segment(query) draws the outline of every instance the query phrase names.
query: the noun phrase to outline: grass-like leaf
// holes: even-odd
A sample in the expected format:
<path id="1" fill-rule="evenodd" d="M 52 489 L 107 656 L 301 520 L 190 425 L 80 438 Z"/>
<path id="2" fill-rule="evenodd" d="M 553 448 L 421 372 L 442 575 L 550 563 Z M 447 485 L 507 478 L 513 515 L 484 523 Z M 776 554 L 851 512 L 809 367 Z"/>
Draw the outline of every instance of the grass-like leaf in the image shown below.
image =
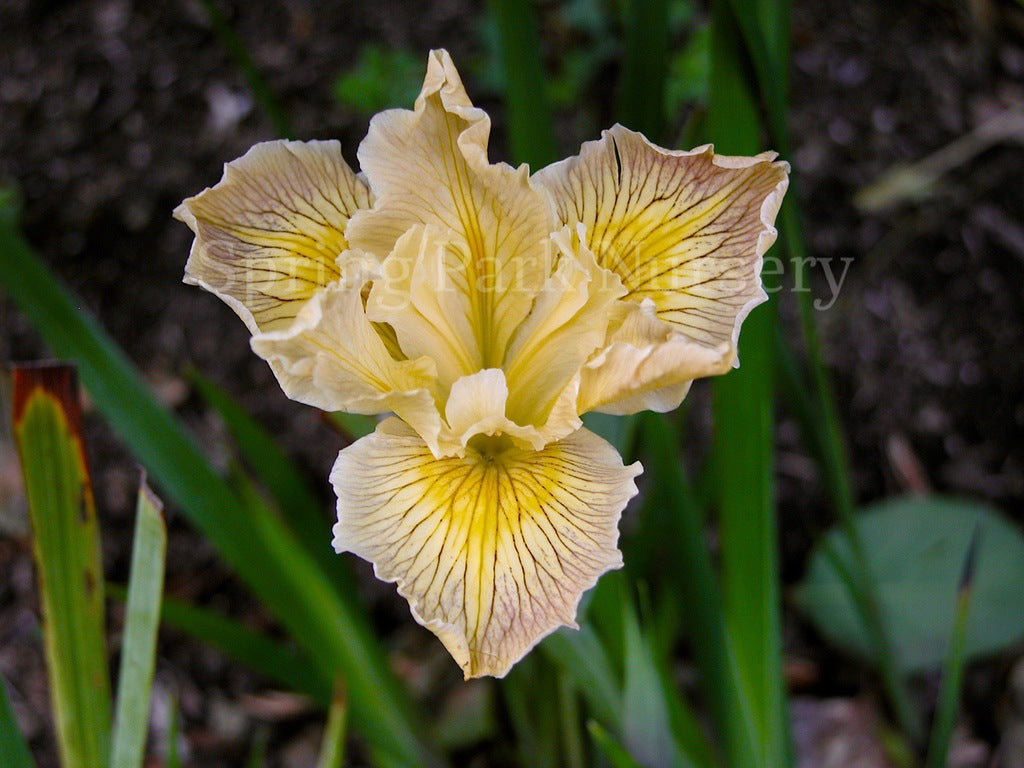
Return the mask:
<path id="1" fill-rule="evenodd" d="M 55 352 L 78 361 L 83 381 L 99 409 L 163 489 L 166 498 L 174 500 L 308 653 L 316 669 L 328 679 L 344 674 L 350 686 L 353 724 L 371 744 L 411 765 L 438 765 L 438 760 L 396 679 L 386 666 L 367 619 L 353 595 L 338 592 L 286 525 L 270 516 L 264 525 L 255 527 L 237 495 L 215 471 L 179 422 L 158 404 L 129 361 L 77 300 L 36 256 L 8 217 L 0 213 L 0 283 L 32 321 Z"/>
<path id="2" fill-rule="evenodd" d="M 33 551 L 39 576 L 40 601 L 43 614 L 43 633 L 58 745 L 63 765 L 67 768 L 106 768 L 110 727 L 110 690 L 105 649 L 103 580 L 98 526 L 81 427 L 81 414 L 75 368 L 65 365 L 16 366 L 13 372 L 14 433 L 21 461 L 32 528 Z"/>
<path id="3" fill-rule="evenodd" d="M 621 731 L 622 713 L 619 685 L 605 650 L 589 622 L 584 622 L 578 631 L 562 628 L 544 640 L 540 648 L 560 669 L 561 675 L 573 681 L 583 697 L 593 716 L 607 728 L 616 732 Z"/>
<path id="4" fill-rule="evenodd" d="M 535 5 L 529 0 L 490 0 L 489 9 L 496 22 L 501 60 L 506 90 L 505 99 L 509 129 L 509 141 L 514 162 L 528 162 L 535 171 L 557 159 L 557 148 L 555 144 L 552 119 L 543 84 L 545 77 L 538 38 Z"/>
<path id="5" fill-rule="evenodd" d="M 6 681 L 0 675 L 0 755 L 4 756 L 5 768 L 35 768 L 35 764 L 23 735 L 20 730 L 8 697 Z"/>
<path id="6" fill-rule="evenodd" d="M 662 107 L 664 103 L 665 79 L 668 72 L 668 49 L 670 30 L 668 0 L 630 0 L 626 5 L 625 50 L 621 77 L 618 86 L 618 119 L 629 128 L 639 131 L 656 143 L 662 142 L 664 118 Z"/>
<path id="7" fill-rule="evenodd" d="M 558 679 L 558 692 L 560 723 L 560 730 L 562 738 L 565 768 L 586 768 L 585 750 L 581 727 L 578 691 L 572 680 L 561 675 Z"/>
<path id="8" fill-rule="evenodd" d="M 639 764 L 621 744 L 605 728 L 595 721 L 589 721 L 588 729 L 596 745 L 601 753 L 614 768 L 642 768 Z"/>
<path id="9" fill-rule="evenodd" d="M 675 558 L 663 568 L 664 588 L 677 598 L 700 674 L 701 686 L 715 723 L 735 764 L 746 764 L 754 759 L 753 734 L 743 726 L 748 705 L 743 699 L 727 636 L 721 588 L 708 551 L 702 518 L 680 461 L 677 436 L 666 417 L 656 414 L 643 414 L 642 423 L 646 459 L 652 482 L 647 504 L 651 513 L 663 517 L 666 533 L 676 548 Z"/>
<path id="10" fill-rule="evenodd" d="M 120 665 L 111 753 L 111 768 L 141 768 L 144 760 L 150 708 L 150 696 L 155 666 L 157 637 L 163 588 L 167 537 L 162 503 L 148 487 L 143 476 L 139 491 Z"/>
<path id="11" fill-rule="evenodd" d="M 293 138 L 295 134 L 284 111 L 259 71 L 248 49 L 217 4 L 215 0 L 199 0 L 209 23 L 225 51 L 233 61 L 245 79 L 257 104 L 271 123 L 279 138 Z"/>
<path id="12" fill-rule="evenodd" d="M 219 613 L 176 598 L 164 597 L 161 607 L 162 624 L 180 631 L 219 651 L 229 658 L 289 690 L 304 694 L 326 708 L 331 703 L 331 688 L 329 682 L 313 666 L 309 657 L 294 649 L 274 641 L 234 620 Z M 123 585 L 107 584 L 107 592 L 113 599 L 125 600 L 127 592 Z"/>
<path id="13" fill-rule="evenodd" d="M 373 416 L 340 412 L 324 413 L 324 418 L 328 424 L 345 435 L 352 440 L 356 440 L 374 432 L 379 420 Z"/>
<path id="14" fill-rule="evenodd" d="M 529 655 L 515 665 L 503 681 L 502 690 L 508 714 L 514 730 L 518 749 L 519 763 L 537 768 L 562 768 L 559 734 L 559 720 L 556 678 L 551 672 L 550 662 L 541 655 Z"/>
<path id="15" fill-rule="evenodd" d="M 343 768 L 345 757 L 345 748 L 349 705 L 347 692 L 344 687 L 339 685 L 335 690 L 329 711 L 326 725 L 322 739 L 321 748 L 317 763 L 317 768 Z"/>
<path id="16" fill-rule="evenodd" d="M 919 740 L 921 736 L 920 721 L 910 702 L 904 681 L 896 668 L 891 639 L 888 635 L 876 581 L 866 565 L 866 557 L 859 543 L 853 520 L 855 503 L 841 425 L 814 318 L 811 294 L 801 291 L 798 295 L 798 307 L 819 419 L 814 434 L 805 430 L 805 439 L 812 451 L 819 446 L 822 476 L 854 551 L 851 575 L 848 582 L 852 597 L 862 616 L 877 657 L 884 687 L 900 723 L 910 736 Z M 763 95 L 767 110 L 767 124 L 774 148 L 788 158 L 791 154 L 787 117 L 790 2 L 755 2 L 753 11 L 749 0 L 728 0 L 732 7 L 733 16 L 753 65 L 751 69 Z M 792 178 L 790 190 L 780 212 L 782 242 L 788 254 L 795 281 L 803 285 L 808 282 L 806 248 L 797 202 L 796 179 Z"/>
<path id="17" fill-rule="evenodd" d="M 217 412 L 233 437 L 237 449 L 258 480 L 271 495 L 294 533 L 314 556 L 342 593 L 352 594 L 355 589 L 355 582 L 344 560 L 338 557 L 331 546 L 331 529 L 321 503 L 294 462 L 280 447 L 268 431 L 242 408 L 231 395 L 198 372 L 192 371 L 190 377 L 203 399 Z"/>
<path id="18" fill-rule="evenodd" d="M 166 751 L 165 762 L 165 768 L 182 768 L 179 746 L 179 742 L 181 727 L 181 717 L 179 704 L 176 697 L 170 697 L 168 719 L 165 736 L 165 747 Z"/>
<path id="19" fill-rule="evenodd" d="M 710 749 L 702 749 L 700 758 L 682 750 L 683 737 L 692 744 L 694 738 L 700 740 L 699 727 L 691 713 L 677 732 L 672 726 L 668 692 L 659 673 L 656 656 L 649 640 L 642 632 L 631 597 L 623 595 L 621 606 L 623 618 L 625 657 L 625 675 L 622 705 L 623 713 L 623 741 L 630 753 L 640 764 L 654 768 L 694 768 L 711 765 L 708 759 Z M 677 714 L 686 711 L 679 701 Z"/>
<path id="20" fill-rule="evenodd" d="M 946 660 L 943 667 L 942 682 L 932 728 L 926 764 L 927 768 L 944 768 L 947 764 L 950 743 L 958 708 L 962 678 L 965 664 L 969 614 L 978 560 L 981 526 L 975 528 L 962 568 L 954 609 L 954 614 Z"/>
<path id="21" fill-rule="evenodd" d="M 745 321 L 738 348 L 742 367 L 714 382 L 715 455 L 722 549 L 722 586 L 729 644 L 739 677 L 742 701 L 752 716 L 741 720 L 745 735 L 732 728 L 725 741 L 731 753 L 743 742 L 755 746 L 754 762 L 747 763 L 730 753 L 730 762 L 760 768 L 785 765 L 788 750 L 785 693 L 781 669 L 781 616 L 773 471 L 774 304 L 756 308 Z M 711 74 L 708 131 L 718 150 L 729 154 L 753 154 L 760 150 L 761 135 L 756 96 L 744 74 L 747 69 L 742 43 L 728 0 L 717 0 L 712 5 Z"/>

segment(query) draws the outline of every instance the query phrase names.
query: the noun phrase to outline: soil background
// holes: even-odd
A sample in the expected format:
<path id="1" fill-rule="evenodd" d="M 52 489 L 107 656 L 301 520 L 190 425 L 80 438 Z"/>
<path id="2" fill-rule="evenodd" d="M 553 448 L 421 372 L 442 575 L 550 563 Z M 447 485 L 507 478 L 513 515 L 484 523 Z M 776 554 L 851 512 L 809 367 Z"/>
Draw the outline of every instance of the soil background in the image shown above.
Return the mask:
<path id="1" fill-rule="evenodd" d="M 905 202 L 883 213 L 863 214 L 853 203 L 854 194 L 896 163 L 918 161 L 1006 112 L 1024 108 L 1024 26 L 1012 2 L 795 0 L 792 81 L 793 158 L 811 251 L 821 262 L 810 270 L 822 308 L 817 314 L 849 439 L 860 501 L 923 486 L 986 500 L 1024 522 L 1024 135 L 997 142 L 945 174 L 922 202 Z M 212 30 L 199 2 L 0 0 L 0 179 L 15 180 L 24 198 L 23 227 L 30 242 L 119 342 L 168 406 L 177 410 L 204 448 L 225 465 L 230 456 L 224 429 L 195 395 L 185 373 L 192 366 L 231 392 L 299 458 L 323 496 L 325 537 L 331 520 L 326 472 L 345 441 L 310 409 L 286 400 L 263 362 L 251 353 L 243 324 L 215 297 L 180 282 L 192 234 L 170 214 L 179 201 L 220 179 L 221 165 L 274 134 Z M 309 0 L 219 3 L 302 138 L 339 138 L 351 163 L 369 120 L 335 100 L 331 87 L 367 42 L 419 52 L 446 46 L 460 65 L 486 56 L 479 33 L 480 10 L 467 0 L 317 4 Z M 299 702 L 271 694 L 266 682 L 174 632 L 162 634 L 156 705 L 179 699 L 191 766 L 238 766 L 262 732 L 269 740 L 269 765 L 308 765 L 319 725 Z M 41 768 L 55 766 L 31 561 L 17 502 L 17 472 L 8 441 L 1 446 L 0 667 Z M 832 522 L 814 468 L 791 420 L 781 412 L 778 463 L 784 577 L 789 584 L 801 577 L 810 545 Z M 117 582 L 126 578 L 137 467 L 97 414 L 88 414 L 89 448 L 103 530 L 106 574 Z M 274 631 L 271 621 L 173 507 L 166 589 Z M 409 620 L 404 605 L 360 563 L 363 588 L 400 669 L 438 668 L 435 643 Z M 820 694 L 856 691 L 863 679 L 790 615 L 786 653 L 814 664 Z M 32 360 L 48 354 L 26 318 L 0 297 L 0 361 Z M 572 114 L 560 114 L 561 149 L 567 156 L 609 122 L 615 62 L 593 77 L 593 133 L 581 136 Z M 975 673 L 974 731 L 982 741 L 996 739 L 995 704 L 1003 690 L 1005 658 Z M 500 106 L 492 95 L 478 98 L 471 75 L 463 69 L 471 95 L 496 118 L 491 158 L 507 159 Z M 555 4 L 539 4 L 551 57 L 561 33 Z M 845 277 L 833 302 L 821 263 Z M 707 386 L 696 386 L 693 413 L 707 413 Z M 792 296 L 778 296 L 787 322 L 793 314 Z M 480 753 L 472 765 L 503 764 Z M 116 637 L 120 618 L 112 607 L 111 630 Z"/>

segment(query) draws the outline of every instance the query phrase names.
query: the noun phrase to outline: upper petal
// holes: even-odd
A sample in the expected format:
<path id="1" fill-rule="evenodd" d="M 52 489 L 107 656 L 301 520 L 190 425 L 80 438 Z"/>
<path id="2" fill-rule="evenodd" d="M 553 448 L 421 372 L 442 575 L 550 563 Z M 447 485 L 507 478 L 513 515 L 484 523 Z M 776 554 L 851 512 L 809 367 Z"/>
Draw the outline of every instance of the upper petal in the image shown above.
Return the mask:
<path id="1" fill-rule="evenodd" d="M 218 295 L 240 315 L 252 332 L 280 329 L 290 323 L 310 296 L 340 275 L 336 260 L 348 247 L 344 231 L 352 213 L 371 204 L 370 190 L 345 163 L 338 141 L 273 141 L 255 145 L 244 156 L 226 165 L 220 183 L 183 202 L 174 213 L 197 234 L 186 267 L 185 281 L 202 286 Z"/>
<path id="2" fill-rule="evenodd" d="M 613 448 L 585 428 L 539 452 L 513 448 L 489 457 L 471 450 L 462 458 L 435 459 L 415 433 L 393 418 L 379 425 L 377 431 L 342 451 L 331 476 L 339 500 L 334 544 L 337 551 L 350 551 L 372 562 L 378 578 L 397 582 L 399 592 L 408 599 L 415 618 L 440 638 L 468 678 L 484 675 L 501 676 L 536 643 L 560 625 L 572 625 L 580 596 L 607 570 L 621 566 L 621 556 L 616 547 L 618 516 L 635 492 L 639 465 L 624 466 Z"/>
<path id="3" fill-rule="evenodd" d="M 393 329 L 400 348 L 410 357 L 429 356 L 437 362 L 439 382 L 446 389 L 461 377 L 483 368 L 478 338 L 468 297 L 458 284 L 456 275 L 447 269 L 446 258 L 447 245 L 435 228 L 415 225 L 400 237 L 392 251 L 382 262 L 380 279 L 375 280 L 367 301 L 367 314 L 374 322 L 387 324 Z"/>
<path id="4" fill-rule="evenodd" d="M 470 358 L 462 373 L 500 366 L 509 339 L 530 310 L 533 299 L 550 272 L 550 210 L 543 193 L 531 185 L 527 169 L 487 163 L 487 144 L 490 122 L 486 114 L 471 105 L 451 58 L 443 50 L 430 53 L 425 81 L 414 110 L 391 110 L 375 115 L 357 156 L 377 198 L 374 208 L 355 215 L 346 233 L 353 245 L 384 258 L 410 229 L 419 225 L 432 229 L 443 244 L 440 266 L 457 295 L 447 302 L 451 310 L 463 317 L 471 335 L 462 345 Z"/>
<path id="5" fill-rule="evenodd" d="M 775 239 L 774 220 L 788 184 L 788 165 L 769 152 L 752 158 L 715 155 L 710 145 L 687 152 L 662 149 L 648 142 L 643 136 L 617 125 L 604 133 L 601 140 L 584 144 L 579 156 L 548 166 L 533 177 L 548 190 L 560 222 L 585 224 L 588 243 L 601 265 L 619 274 L 629 291 L 629 300 L 651 299 L 660 318 L 694 341 L 713 347 L 725 341 L 735 346 L 741 322 L 752 308 L 767 298 L 759 281 L 763 255 Z"/>
<path id="6" fill-rule="evenodd" d="M 556 406 L 569 386 L 575 391 L 574 380 L 583 365 L 605 341 L 612 305 L 627 292 L 618 277 L 598 265 L 578 233 L 574 234 L 567 228 L 552 237 L 560 252 L 553 272 L 538 295 L 530 314 L 515 333 L 506 357 L 505 368 L 509 384 L 509 415 L 519 423 L 545 427 L 548 439 L 560 438 L 579 427 L 578 410 L 574 407 L 557 411 Z M 561 428 L 550 422 L 561 415 L 570 417 Z"/>

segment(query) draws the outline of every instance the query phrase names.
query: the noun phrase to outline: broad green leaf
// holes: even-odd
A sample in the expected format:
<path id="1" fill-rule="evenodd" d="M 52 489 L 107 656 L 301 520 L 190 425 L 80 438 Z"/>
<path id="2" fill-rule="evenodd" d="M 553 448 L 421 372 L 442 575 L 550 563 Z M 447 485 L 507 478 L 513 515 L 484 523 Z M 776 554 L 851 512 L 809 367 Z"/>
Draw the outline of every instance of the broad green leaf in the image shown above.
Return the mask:
<path id="1" fill-rule="evenodd" d="M 20 455 L 28 502 L 43 619 L 43 635 L 61 763 L 67 768 L 106 768 L 110 727 L 110 689 L 106 659 L 102 569 L 99 532 L 81 428 L 81 414 L 75 368 L 64 364 L 15 367 L 13 381 L 14 433 Z"/>
<path id="2" fill-rule="evenodd" d="M 120 666 L 111 754 L 111 768 L 139 768 L 143 765 L 150 710 L 150 696 L 155 667 L 157 638 L 164 578 L 167 537 L 162 503 L 147 486 L 143 477 L 139 490 Z"/>
<path id="3" fill-rule="evenodd" d="M 0 755 L 4 756 L 5 761 L 4 768 L 36 768 L 30 753 L 24 737 L 19 728 L 8 697 L 6 681 L 0 675 Z"/>
<path id="4" fill-rule="evenodd" d="M 1019 530 L 987 506 L 974 502 L 937 497 L 907 497 L 883 502 L 857 515 L 855 521 L 872 575 L 878 584 L 884 616 L 892 639 L 897 663 L 903 671 L 921 672 L 942 664 L 951 634 L 959 575 L 975 528 L 979 529 L 980 543 L 971 600 L 971 623 L 967 630 L 964 652 L 967 659 L 998 651 L 1024 637 L 1024 539 Z M 841 563 L 849 564 L 850 551 L 843 533 L 838 528 L 830 532 L 813 552 L 806 576 L 797 593 L 800 604 L 822 634 L 840 647 L 872 662 L 869 641 L 846 588 L 824 548 L 833 547 Z"/>

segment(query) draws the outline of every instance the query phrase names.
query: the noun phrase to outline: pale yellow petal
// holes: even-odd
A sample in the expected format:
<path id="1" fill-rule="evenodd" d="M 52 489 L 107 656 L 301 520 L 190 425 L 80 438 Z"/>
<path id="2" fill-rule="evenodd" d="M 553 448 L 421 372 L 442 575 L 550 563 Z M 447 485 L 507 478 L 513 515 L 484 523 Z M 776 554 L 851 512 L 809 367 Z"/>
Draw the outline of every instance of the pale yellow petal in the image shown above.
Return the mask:
<path id="1" fill-rule="evenodd" d="M 381 279 L 375 280 L 367 301 L 367 314 L 373 322 L 386 323 L 393 329 L 399 345 L 408 357 L 429 356 L 437 362 L 439 380 L 446 389 L 459 378 L 481 369 L 481 358 L 471 310 L 466 295 L 455 282 L 445 263 L 446 244 L 434 229 L 415 225 L 399 239 L 393 250 L 381 264 Z"/>
<path id="2" fill-rule="evenodd" d="M 591 359 L 581 371 L 578 401 L 579 413 L 593 410 L 618 415 L 635 413 L 644 410 L 667 412 L 679 406 L 694 379 L 724 373 L 730 368 L 734 356 L 730 342 L 722 342 L 716 347 L 694 342 L 657 317 L 653 305 L 648 302 L 620 306 L 615 329 L 609 337 L 609 344 Z"/>
<path id="3" fill-rule="evenodd" d="M 753 157 L 716 156 L 709 145 L 688 151 L 665 150 L 650 143 L 642 135 L 617 126 L 604 133 L 601 140 L 584 144 L 579 155 L 539 171 L 533 179 L 547 189 L 561 224 L 585 224 L 588 244 L 600 264 L 620 275 L 633 301 L 652 300 L 659 317 L 694 341 L 713 347 L 725 341 L 735 345 L 740 325 L 750 309 L 766 299 L 760 280 L 763 255 L 776 238 L 774 221 L 788 183 L 788 165 L 770 152 Z"/>
<path id="4" fill-rule="evenodd" d="M 621 556 L 616 547 L 620 512 L 636 491 L 634 480 L 640 465 L 624 466 L 613 448 L 585 428 L 541 451 L 511 449 L 493 456 L 470 451 L 464 458 L 435 459 L 416 433 L 393 418 L 379 425 L 377 431 L 341 452 L 331 476 L 339 500 L 334 545 L 339 552 L 350 551 L 372 562 L 379 579 L 397 582 L 399 592 L 409 601 L 414 617 L 440 638 L 468 678 L 485 675 L 501 676 L 537 642 L 562 624 L 572 626 L 580 596 L 607 570 L 621 566 Z"/>
<path id="5" fill-rule="evenodd" d="M 535 427 L 529 425 L 521 426 L 510 419 L 506 412 L 509 392 L 504 371 L 498 369 L 486 369 L 457 380 L 450 389 L 445 407 L 446 429 L 442 429 L 441 450 L 443 455 L 465 455 L 465 449 L 476 436 L 504 436 L 522 447 L 541 448 L 546 442 Z"/>
<path id="6" fill-rule="evenodd" d="M 552 236 L 559 253 L 555 269 L 537 297 L 530 315 L 517 330 L 506 356 L 505 368 L 509 386 L 509 416 L 518 423 L 546 427 L 544 434 L 548 440 L 562 437 L 580 426 L 575 402 L 562 409 L 555 408 L 569 387 L 576 388 L 574 379 L 585 362 L 605 341 L 611 306 L 626 292 L 617 276 L 598 266 L 591 253 L 575 234 L 566 229 Z"/>
<path id="7" fill-rule="evenodd" d="M 500 366 L 510 337 L 529 312 L 534 297 L 550 273 L 550 209 L 543 192 L 531 185 L 526 167 L 515 169 L 503 164 L 488 165 L 487 146 L 490 122 L 486 114 L 471 105 L 449 55 L 441 50 L 429 55 L 426 78 L 414 110 L 389 110 L 374 117 L 357 156 L 377 198 L 374 208 L 355 215 L 346 233 L 353 245 L 384 258 L 412 227 L 422 226 L 434 230 L 444 249 L 438 254 L 446 281 L 458 294 L 445 301 L 449 309 L 465 319 L 470 337 L 460 342 L 469 357 L 459 374 Z"/>
<path id="8" fill-rule="evenodd" d="M 269 362 L 283 389 L 290 398 L 329 411 L 337 410 L 365 414 L 395 413 L 419 431 L 426 441 L 436 446 L 441 425 L 440 415 L 435 403 L 436 369 L 432 360 L 423 357 L 411 360 L 394 360 L 377 331 L 364 314 L 361 295 L 368 276 L 360 272 L 351 278 L 333 283 L 313 296 L 302 308 L 294 322 L 285 330 L 256 333 L 251 341 L 254 351 Z"/>
<path id="9" fill-rule="evenodd" d="M 371 192 L 344 161 L 338 141 L 273 141 L 255 145 L 242 157 L 225 165 L 222 181 L 180 204 L 174 215 L 188 225 L 196 236 L 186 267 L 185 281 L 213 291 L 236 311 L 252 332 L 285 328 L 312 294 L 341 275 L 335 260 L 348 248 L 344 230 L 354 211 L 371 206 Z"/>

